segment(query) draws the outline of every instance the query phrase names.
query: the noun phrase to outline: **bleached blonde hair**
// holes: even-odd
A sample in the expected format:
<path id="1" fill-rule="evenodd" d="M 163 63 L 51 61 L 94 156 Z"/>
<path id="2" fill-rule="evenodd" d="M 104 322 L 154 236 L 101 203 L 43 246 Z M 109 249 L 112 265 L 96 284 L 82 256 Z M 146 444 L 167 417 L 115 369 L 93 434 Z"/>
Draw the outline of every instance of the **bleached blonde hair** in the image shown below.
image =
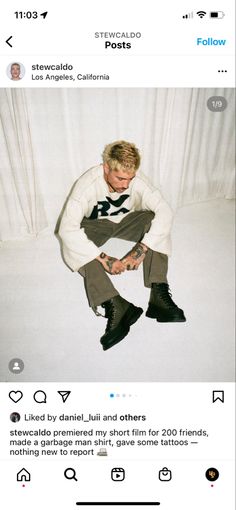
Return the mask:
<path id="1" fill-rule="evenodd" d="M 105 146 L 102 156 L 103 158 L 103 163 L 107 164 L 111 170 L 122 170 L 128 173 L 135 173 L 140 165 L 140 155 L 138 150 L 135 144 L 121 140 L 109 144 Z"/>

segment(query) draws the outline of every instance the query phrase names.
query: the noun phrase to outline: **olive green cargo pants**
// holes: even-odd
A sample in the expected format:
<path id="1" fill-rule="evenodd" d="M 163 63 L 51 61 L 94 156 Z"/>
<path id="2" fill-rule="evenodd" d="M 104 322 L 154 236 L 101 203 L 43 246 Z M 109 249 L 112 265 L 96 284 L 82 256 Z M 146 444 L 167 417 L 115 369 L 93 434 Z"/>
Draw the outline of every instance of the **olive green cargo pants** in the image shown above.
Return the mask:
<path id="1" fill-rule="evenodd" d="M 115 223 L 106 219 L 92 220 L 85 218 L 82 221 L 81 226 L 84 230 L 88 238 L 95 243 L 98 247 L 103 245 L 107 241 L 112 238 L 117 238 L 136 242 L 141 241 L 145 233 L 149 230 L 154 214 L 150 211 L 137 211 L 126 215 L 119 223 Z M 85 287 L 90 307 L 94 308 L 100 305 L 104 302 L 119 294 L 113 285 L 107 273 L 99 261 L 93 260 L 80 268 L 79 272 L 84 278 Z M 148 249 L 143 264 L 144 286 L 151 287 L 152 283 L 167 283 L 168 258 L 167 255 Z"/>

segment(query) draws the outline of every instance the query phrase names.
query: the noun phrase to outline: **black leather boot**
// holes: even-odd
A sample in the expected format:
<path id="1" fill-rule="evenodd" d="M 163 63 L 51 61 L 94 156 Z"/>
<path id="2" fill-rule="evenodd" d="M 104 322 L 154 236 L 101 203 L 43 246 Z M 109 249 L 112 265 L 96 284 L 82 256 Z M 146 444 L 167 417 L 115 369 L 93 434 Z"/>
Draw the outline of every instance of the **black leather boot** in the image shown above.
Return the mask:
<path id="1" fill-rule="evenodd" d="M 128 333 L 131 325 L 135 323 L 143 312 L 143 309 L 135 306 L 124 299 L 118 295 L 103 303 L 102 306 L 105 310 L 105 317 L 108 318 L 106 329 L 104 334 L 101 338 L 100 341 L 103 347 L 103 350 L 107 350 L 122 340 Z"/>
<path id="2" fill-rule="evenodd" d="M 149 305 L 146 314 L 147 317 L 154 318 L 160 322 L 185 322 L 186 320 L 183 310 L 176 305 L 171 298 L 171 294 L 167 283 L 153 283 L 150 296 Z"/>

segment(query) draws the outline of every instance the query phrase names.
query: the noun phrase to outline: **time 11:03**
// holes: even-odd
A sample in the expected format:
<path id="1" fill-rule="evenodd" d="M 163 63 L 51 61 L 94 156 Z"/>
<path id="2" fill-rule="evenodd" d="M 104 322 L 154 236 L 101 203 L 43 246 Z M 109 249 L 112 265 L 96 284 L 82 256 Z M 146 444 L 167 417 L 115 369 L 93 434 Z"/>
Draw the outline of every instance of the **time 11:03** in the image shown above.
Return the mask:
<path id="1" fill-rule="evenodd" d="M 17 11 L 14 13 L 17 19 L 21 19 L 25 18 L 30 19 L 36 19 L 38 17 L 38 13 L 35 11 Z"/>

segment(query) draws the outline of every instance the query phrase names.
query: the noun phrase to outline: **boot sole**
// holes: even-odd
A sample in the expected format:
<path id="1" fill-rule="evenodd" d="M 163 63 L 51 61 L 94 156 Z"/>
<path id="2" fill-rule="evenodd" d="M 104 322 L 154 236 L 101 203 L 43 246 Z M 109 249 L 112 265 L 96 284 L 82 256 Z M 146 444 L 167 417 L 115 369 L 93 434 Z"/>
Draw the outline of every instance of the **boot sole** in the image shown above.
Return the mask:
<path id="1" fill-rule="evenodd" d="M 170 322 L 186 322 L 186 319 L 184 315 L 182 317 L 178 316 L 169 318 L 165 318 L 158 315 L 156 308 L 150 307 L 150 305 L 148 309 L 146 312 L 146 317 L 155 319 L 159 322 L 165 323 Z"/>
<path id="2" fill-rule="evenodd" d="M 118 343 L 126 337 L 130 330 L 130 328 L 139 318 L 143 312 L 143 309 L 139 307 L 135 307 L 134 305 L 130 305 L 123 317 L 120 327 L 122 328 L 122 331 L 118 330 L 116 335 L 112 337 L 111 341 L 106 342 L 105 340 L 104 344 L 101 340 L 101 342 L 104 351 L 109 349 Z"/>

